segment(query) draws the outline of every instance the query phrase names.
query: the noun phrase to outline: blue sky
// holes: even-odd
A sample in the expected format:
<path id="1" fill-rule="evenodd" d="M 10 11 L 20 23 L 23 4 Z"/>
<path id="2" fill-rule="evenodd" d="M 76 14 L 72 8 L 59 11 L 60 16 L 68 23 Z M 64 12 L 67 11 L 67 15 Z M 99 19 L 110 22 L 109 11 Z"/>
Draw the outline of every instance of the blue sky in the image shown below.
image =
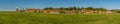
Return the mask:
<path id="1" fill-rule="evenodd" d="M 14 11 L 16 6 L 17 6 L 21 9 L 30 8 L 39 8 L 52 7 L 67 7 L 71 6 L 82 7 L 103 7 L 107 9 L 120 9 L 120 2 L 119 4 L 120 0 L 0 0 L 0 11 Z"/>

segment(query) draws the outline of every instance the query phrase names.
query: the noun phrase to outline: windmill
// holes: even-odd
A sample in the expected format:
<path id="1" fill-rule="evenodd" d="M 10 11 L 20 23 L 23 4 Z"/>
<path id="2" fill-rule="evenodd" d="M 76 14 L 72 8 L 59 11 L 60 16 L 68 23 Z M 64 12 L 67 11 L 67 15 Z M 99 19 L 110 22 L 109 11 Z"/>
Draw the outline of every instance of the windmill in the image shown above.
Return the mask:
<path id="1" fill-rule="evenodd" d="M 17 5 L 16 8 L 16 12 L 19 12 L 19 9 Z"/>

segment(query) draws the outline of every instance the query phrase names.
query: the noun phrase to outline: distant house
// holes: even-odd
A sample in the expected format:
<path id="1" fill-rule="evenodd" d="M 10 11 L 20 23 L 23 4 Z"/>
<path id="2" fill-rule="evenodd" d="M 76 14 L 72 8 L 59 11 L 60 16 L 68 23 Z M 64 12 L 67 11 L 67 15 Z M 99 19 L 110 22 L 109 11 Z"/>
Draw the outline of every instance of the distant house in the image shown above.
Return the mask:
<path id="1" fill-rule="evenodd" d="M 101 10 L 95 10 L 94 13 L 105 14 L 106 12 L 107 11 Z"/>
<path id="2" fill-rule="evenodd" d="M 82 8 L 81 13 L 94 13 L 96 11 L 93 10 L 83 9 Z"/>
<path id="3" fill-rule="evenodd" d="M 36 12 L 38 10 L 34 8 L 28 8 L 24 11 L 27 13 L 32 12 Z"/>
<path id="4" fill-rule="evenodd" d="M 107 10 L 106 13 L 108 14 L 112 14 L 116 12 L 113 11 Z"/>
<path id="5" fill-rule="evenodd" d="M 58 10 L 52 10 L 51 9 L 50 14 L 60 14 L 60 11 Z"/>
<path id="6" fill-rule="evenodd" d="M 37 14 L 38 13 L 42 13 L 43 10 L 39 9 L 36 9 Z"/>
<path id="7" fill-rule="evenodd" d="M 51 11 L 49 10 L 43 10 L 42 13 L 49 13 Z"/>
<path id="8" fill-rule="evenodd" d="M 69 11 L 65 11 L 65 14 L 76 14 L 78 12 L 75 10 L 71 10 Z"/>
<path id="9" fill-rule="evenodd" d="M 104 14 L 107 13 L 114 13 L 112 11 L 100 10 L 91 10 L 83 9 L 82 8 L 81 13 L 89 13 L 87 14 L 91 13 L 89 14 L 94 13 Z"/>
<path id="10" fill-rule="evenodd" d="M 36 12 L 40 12 L 40 9 L 30 8 L 28 8 L 26 9 L 25 10 L 26 13 Z"/>
<path id="11" fill-rule="evenodd" d="M 43 13 L 55 14 L 60 14 L 60 10 L 43 10 Z"/>

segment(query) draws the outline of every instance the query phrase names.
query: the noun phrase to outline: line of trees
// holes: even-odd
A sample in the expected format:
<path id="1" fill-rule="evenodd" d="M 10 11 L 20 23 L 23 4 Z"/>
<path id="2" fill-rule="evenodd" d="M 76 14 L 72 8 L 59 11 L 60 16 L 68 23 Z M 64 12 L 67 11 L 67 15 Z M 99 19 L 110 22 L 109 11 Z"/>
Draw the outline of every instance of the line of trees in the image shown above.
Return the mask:
<path id="1" fill-rule="evenodd" d="M 44 8 L 44 10 L 52 10 L 56 9 L 61 10 L 79 10 L 83 9 L 92 10 L 108 10 L 104 8 L 100 8 L 88 7 L 68 7 L 66 8 L 62 7 L 56 8 L 50 7 L 46 7 L 48 8 Z"/>
<path id="2" fill-rule="evenodd" d="M 80 10 L 84 9 L 91 10 L 98 10 L 102 11 L 106 11 L 108 10 L 104 8 L 100 8 L 88 7 L 65 7 L 67 8 L 63 7 L 55 8 L 51 7 L 47 7 L 42 10 L 60 10 L 64 11 L 68 10 L 66 11 L 73 10 Z M 110 10 L 118 13 L 120 13 L 120 10 L 116 9 L 112 10 Z M 20 10 L 23 11 L 24 11 L 24 9 Z"/>
<path id="3" fill-rule="evenodd" d="M 88 7 L 66 7 L 68 8 L 63 7 L 55 8 L 51 7 L 47 7 L 43 9 L 46 10 L 56 10 L 54 9 L 61 10 L 83 10 L 81 9 L 93 10 L 105 11 L 106 11 L 108 10 L 104 8 L 100 8 Z M 111 10 L 109 11 L 113 11 L 119 13 L 120 13 L 120 10 L 116 9 Z"/>

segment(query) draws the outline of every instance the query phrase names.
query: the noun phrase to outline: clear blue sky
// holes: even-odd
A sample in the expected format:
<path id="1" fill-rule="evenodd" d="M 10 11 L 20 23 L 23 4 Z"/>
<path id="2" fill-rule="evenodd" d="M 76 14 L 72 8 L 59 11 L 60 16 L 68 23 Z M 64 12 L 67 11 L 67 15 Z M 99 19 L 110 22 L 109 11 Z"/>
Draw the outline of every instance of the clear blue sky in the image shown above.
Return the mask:
<path id="1" fill-rule="evenodd" d="M 71 6 L 84 7 L 103 7 L 109 9 L 120 9 L 120 0 L 0 0 L 0 11 L 4 11 L 8 10 L 6 11 L 11 10 L 9 11 L 14 10 L 15 10 L 16 5 L 17 6 L 21 9 L 30 8 L 39 8 L 52 7 L 67 7 Z"/>

